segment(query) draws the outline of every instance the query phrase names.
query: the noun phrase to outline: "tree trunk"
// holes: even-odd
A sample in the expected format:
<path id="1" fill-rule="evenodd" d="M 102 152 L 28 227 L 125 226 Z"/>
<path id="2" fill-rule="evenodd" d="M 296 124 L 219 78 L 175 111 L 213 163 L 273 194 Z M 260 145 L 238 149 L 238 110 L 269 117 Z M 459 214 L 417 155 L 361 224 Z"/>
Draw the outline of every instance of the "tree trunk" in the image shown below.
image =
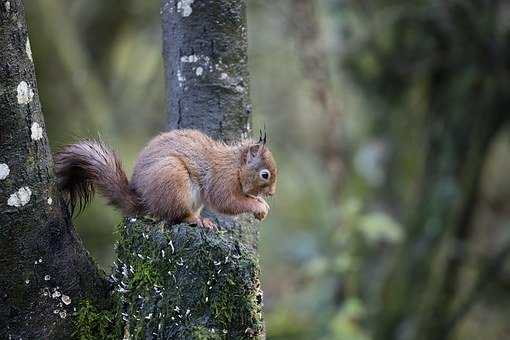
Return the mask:
<path id="1" fill-rule="evenodd" d="M 108 303 L 107 295 L 108 287 L 77 236 L 66 209 L 57 190 L 52 170 L 52 161 L 38 95 L 32 58 L 25 20 L 22 0 L 11 0 L 0 3 L 0 212 L 0 339 L 48 339 L 69 338 L 72 332 L 72 313 L 78 301 L 87 299 L 102 307 Z"/>
<path id="2" fill-rule="evenodd" d="M 171 226 L 147 219 L 129 218 L 119 227 L 120 240 L 116 250 L 118 256 L 112 277 L 115 284 L 114 296 L 118 307 L 111 312 L 97 313 L 84 306 L 79 313 L 79 320 L 96 320 L 115 319 L 114 325 L 109 325 L 111 338 L 130 337 L 137 339 L 233 339 L 263 338 L 265 334 L 262 313 L 262 293 L 260 289 L 260 272 L 256 247 L 258 235 L 253 219 L 246 216 L 233 218 L 205 212 L 219 226 L 220 232 L 209 231 L 185 224 Z M 216 138 L 228 141 L 237 140 L 249 132 L 250 109 L 248 91 L 247 53 L 245 1 L 163 0 L 161 4 L 164 42 L 163 51 L 166 70 L 167 96 L 169 115 L 169 128 L 197 128 Z M 90 329 L 84 321 L 85 327 L 80 327 L 80 335 L 99 333 L 109 335 L 102 326 Z"/>
<path id="3" fill-rule="evenodd" d="M 307 0 L 292 0 L 291 5 L 291 23 L 290 27 L 295 37 L 298 56 L 300 60 L 303 74 L 310 84 L 310 96 L 317 108 L 321 118 L 316 124 L 320 124 L 322 140 L 317 146 L 317 152 L 327 169 L 330 176 L 333 195 L 332 199 L 337 205 L 343 186 L 343 180 L 346 176 L 345 162 L 347 154 L 342 134 L 338 127 L 342 126 L 341 121 L 346 116 L 341 107 L 341 100 L 335 91 L 334 81 L 330 71 L 328 51 L 326 47 L 325 40 L 321 30 L 319 3 Z"/>
<path id="4" fill-rule="evenodd" d="M 165 66 L 166 94 L 169 117 L 169 128 L 195 128 L 203 131 L 213 137 L 231 141 L 239 138 L 250 131 L 251 106 L 249 100 L 247 53 L 246 0 L 217 1 L 195 0 L 162 0 L 161 7 L 163 26 L 163 54 Z"/>

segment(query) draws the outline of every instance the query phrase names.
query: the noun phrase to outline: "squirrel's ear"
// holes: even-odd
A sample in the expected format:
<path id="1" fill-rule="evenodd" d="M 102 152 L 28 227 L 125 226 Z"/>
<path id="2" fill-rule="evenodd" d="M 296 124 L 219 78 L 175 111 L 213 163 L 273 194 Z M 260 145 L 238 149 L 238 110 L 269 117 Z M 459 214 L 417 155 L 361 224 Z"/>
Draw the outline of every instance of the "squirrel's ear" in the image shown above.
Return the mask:
<path id="1" fill-rule="evenodd" d="M 259 144 L 254 144 L 256 145 L 252 145 L 248 148 L 246 156 L 246 163 L 251 163 L 258 159 L 260 155 L 259 153 L 261 150 L 261 145 Z"/>

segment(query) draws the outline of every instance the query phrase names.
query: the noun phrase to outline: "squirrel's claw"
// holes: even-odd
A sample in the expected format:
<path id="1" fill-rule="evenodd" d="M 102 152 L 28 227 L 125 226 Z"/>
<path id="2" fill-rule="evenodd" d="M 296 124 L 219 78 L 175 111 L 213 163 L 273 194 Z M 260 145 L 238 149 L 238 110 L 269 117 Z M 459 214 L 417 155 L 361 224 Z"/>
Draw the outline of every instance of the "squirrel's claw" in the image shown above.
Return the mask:
<path id="1" fill-rule="evenodd" d="M 265 211 L 260 212 L 254 213 L 254 217 L 258 220 L 260 221 L 264 220 L 267 215 L 267 212 Z"/>
<path id="2" fill-rule="evenodd" d="M 208 230 L 214 231 L 218 231 L 218 227 L 217 226 L 211 219 L 207 218 L 199 218 L 196 223 L 198 227 L 204 228 Z"/>

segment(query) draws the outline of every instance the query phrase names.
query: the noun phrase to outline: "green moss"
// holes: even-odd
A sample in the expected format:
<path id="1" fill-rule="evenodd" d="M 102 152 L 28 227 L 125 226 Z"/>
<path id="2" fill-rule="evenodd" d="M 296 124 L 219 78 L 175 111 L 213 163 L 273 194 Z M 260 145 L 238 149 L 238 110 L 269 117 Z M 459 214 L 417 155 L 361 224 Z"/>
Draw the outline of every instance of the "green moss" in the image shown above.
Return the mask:
<path id="1" fill-rule="evenodd" d="M 210 330 L 203 326 L 195 326 L 192 330 L 192 335 L 193 339 L 200 340 L 221 340 L 223 337 L 216 331 Z"/>
<path id="2" fill-rule="evenodd" d="M 134 273 L 129 285 L 130 289 L 147 289 L 156 285 L 160 284 L 160 280 L 159 273 L 149 264 L 145 263 L 141 261 L 135 261 L 134 266 Z"/>
<path id="3" fill-rule="evenodd" d="M 121 338 L 120 328 L 116 327 L 117 317 L 113 311 L 105 310 L 99 310 L 91 304 L 89 300 L 83 300 L 79 305 L 79 307 L 75 315 L 74 322 L 74 327 L 73 338 L 82 340 L 101 339 L 117 339 Z"/>

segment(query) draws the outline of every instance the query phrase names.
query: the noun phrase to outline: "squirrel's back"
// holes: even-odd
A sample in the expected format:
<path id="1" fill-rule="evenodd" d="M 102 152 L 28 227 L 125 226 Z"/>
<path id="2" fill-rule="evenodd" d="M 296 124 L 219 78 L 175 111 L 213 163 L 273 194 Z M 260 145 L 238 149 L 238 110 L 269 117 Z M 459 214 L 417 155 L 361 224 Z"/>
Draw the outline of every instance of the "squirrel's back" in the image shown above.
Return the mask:
<path id="1" fill-rule="evenodd" d="M 228 152 L 229 146 L 221 142 L 216 141 L 198 130 L 183 129 L 170 131 L 161 134 L 152 139 L 140 153 L 134 167 L 132 182 L 132 186 L 135 188 L 142 186 L 141 179 L 153 177 L 149 173 L 156 163 L 167 157 L 173 157 L 179 159 L 194 180 L 200 181 L 200 179 L 221 157 L 231 157 L 231 153 Z"/>
<path id="2" fill-rule="evenodd" d="M 225 145 L 216 141 L 197 130 L 184 129 L 180 130 L 174 130 L 160 134 L 152 139 L 139 154 L 135 167 L 135 173 L 138 166 L 144 167 L 145 163 L 150 163 L 158 160 L 162 157 L 166 157 L 170 156 L 181 157 L 195 161 L 205 160 L 215 153 L 214 149 L 225 147 Z"/>

